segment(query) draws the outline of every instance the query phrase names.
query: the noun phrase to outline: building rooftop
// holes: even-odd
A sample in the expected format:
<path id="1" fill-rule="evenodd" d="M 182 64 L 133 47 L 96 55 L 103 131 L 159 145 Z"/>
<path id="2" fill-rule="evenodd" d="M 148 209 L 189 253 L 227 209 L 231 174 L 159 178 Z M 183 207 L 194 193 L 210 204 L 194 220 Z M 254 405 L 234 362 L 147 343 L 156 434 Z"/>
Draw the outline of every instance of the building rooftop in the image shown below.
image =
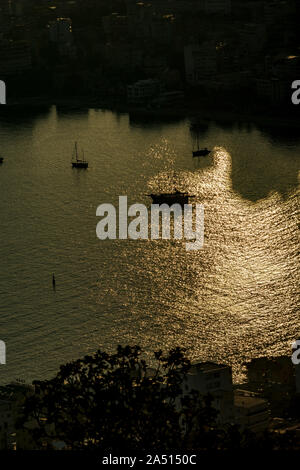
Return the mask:
<path id="1" fill-rule="evenodd" d="M 203 362 L 193 363 L 190 370 L 191 372 L 194 370 L 200 370 L 204 372 L 213 371 L 218 371 L 224 369 L 230 368 L 231 367 L 225 364 L 220 364 L 209 361 L 205 361 L 207 362 Z"/>
<path id="2" fill-rule="evenodd" d="M 251 408 L 255 406 L 263 405 L 267 405 L 267 401 L 261 398 L 260 398 L 246 394 L 242 394 L 241 392 L 235 390 L 234 395 L 234 404 L 236 407 Z"/>

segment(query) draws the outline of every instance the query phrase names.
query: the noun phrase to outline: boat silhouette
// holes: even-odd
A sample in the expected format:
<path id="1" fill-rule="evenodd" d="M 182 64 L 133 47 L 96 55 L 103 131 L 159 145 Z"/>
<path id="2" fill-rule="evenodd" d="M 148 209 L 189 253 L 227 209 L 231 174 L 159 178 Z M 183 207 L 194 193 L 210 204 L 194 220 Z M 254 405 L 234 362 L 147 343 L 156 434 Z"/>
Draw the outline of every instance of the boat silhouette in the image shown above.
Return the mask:
<path id="1" fill-rule="evenodd" d="M 147 196 L 151 197 L 154 204 L 177 204 L 175 203 L 182 205 L 182 206 L 189 203 L 189 199 L 191 196 L 187 193 L 176 190 L 170 193 L 152 193 Z"/>
<path id="2" fill-rule="evenodd" d="M 210 154 L 212 152 L 206 148 L 201 149 L 199 148 L 195 151 L 193 151 L 193 157 L 204 156 L 206 156 Z"/>
<path id="3" fill-rule="evenodd" d="M 88 168 L 88 163 L 85 159 L 84 156 L 84 152 L 82 158 L 79 158 L 77 144 L 77 142 L 75 142 L 75 144 L 74 155 L 71 163 L 73 168 L 81 168 L 85 169 Z"/>
<path id="4" fill-rule="evenodd" d="M 200 148 L 199 143 L 199 136 L 197 132 L 197 150 L 193 151 L 193 157 L 206 156 L 210 154 L 212 152 L 206 148 Z"/>

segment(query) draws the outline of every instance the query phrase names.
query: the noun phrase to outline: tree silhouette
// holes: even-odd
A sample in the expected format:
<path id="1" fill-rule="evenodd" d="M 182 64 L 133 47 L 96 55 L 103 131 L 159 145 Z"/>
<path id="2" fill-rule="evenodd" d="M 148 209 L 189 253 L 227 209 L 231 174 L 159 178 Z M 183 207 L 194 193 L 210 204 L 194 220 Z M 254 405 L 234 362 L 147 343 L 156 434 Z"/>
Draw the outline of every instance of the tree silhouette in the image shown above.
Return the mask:
<path id="1" fill-rule="evenodd" d="M 154 450 L 170 451 L 239 450 L 279 450 L 296 449 L 298 445 L 294 432 L 282 433 L 267 432 L 263 435 L 256 436 L 248 431 L 241 432 L 236 425 L 218 426 L 216 420 L 218 412 L 212 406 L 212 395 L 202 396 L 197 391 L 188 389 L 185 379 L 191 365 L 189 360 L 184 355 L 184 350 L 177 348 L 170 350 L 165 356 L 162 351 L 155 352 L 150 367 L 142 357 L 142 349 L 138 346 L 118 347 L 115 355 L 99 351 L 92 355 L 61 366 L 57 376 L 50 380 L 34 382 L 35 390 L 27 395 L 21 403 L 22 410 L 18 425 L 21 430 L 28 429 L 39 449 L 52 448 L 55 440 L 64 441 L 66 449 L 73 450 L 119 451 L 124 448 L 128 451 L 146 452 Z"/>
<path id="2" fill-rule="evenodd" d="M 65 441 L 66 447 L 73 450 L 84 449 L 119 449 L 125 447 L 138 450 L 192 448 L 195 444 L 211 448 L 217 447 L 220 435 L 216 430 L 215 421 L 217 413 L 211 405 L 211 397 L 202 398 L 197 392 L 188 393 L 184 385 L 184 378 L 190 367 L 190 362 L 179 348 L 173 349 L 166 356 L 160 351 L 154 353 L 154 367 L 150 368 L 142 357 L 141 347 L 119 347 L 114 355 L 99 351 L 95 354 L 62 366 L 56 377 L 50 380 L 34 382 L 35 392 L 26 398 L 20 423 L 25 428 L 27 423 L 34 421 L 35 425 L 31 432 L 39 447 L 46 443 L 50 445 L 55 440 Z"/>

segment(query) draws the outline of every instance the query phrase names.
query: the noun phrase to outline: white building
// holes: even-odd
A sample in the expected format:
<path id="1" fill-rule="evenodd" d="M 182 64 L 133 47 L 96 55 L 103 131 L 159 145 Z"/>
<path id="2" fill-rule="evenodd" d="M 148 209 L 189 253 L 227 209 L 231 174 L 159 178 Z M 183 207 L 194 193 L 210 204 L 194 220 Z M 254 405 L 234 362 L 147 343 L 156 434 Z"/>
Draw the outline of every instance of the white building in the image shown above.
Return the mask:
<path id="1" fill-rule="evenodd" d="M 187 392 L 193 390 L 197 391 L 202 395 L 206 395 L 211 394 L 213 397 L 213 401 L 212 405 L 219 413 L 217 420 L 221 423 L 234 423 L 234 417 L 233 389 L 232 378 L 232 371 L 230 366 L 208 362 L 205 362 L 192 365 L 187 375 L 186 382 Z"/>
<path id="2" fill-rule="evenodd" d="M 199 390 L 198 391 L 203 394 L 206 394 L 210 392 L 222 389 L 223 390 L 232 391 L 232 375 L 231 368 L 226 365 L 218 364 L 211 362 L 204 362 L 202 363 L 197 363 L 192 365 L 188 373 L 187 383 L 189 389 Z"/>
<path id="3" fill-rule="evenodd" d="M 259 398 L 253 393 L 242 390 L 233 390 L 232 373 L 231 367 L 223 364 L 218 364 L 211 362 L 193 364 L 187 375 L 185 392 L 187 393 L 192 390 L 196 390 L 203 395 L 211 394 L 213 398 L 212 406 L 219 412 L 217 419 L 220 424 L 230 423 L 239 425 L 241 430 L 249 430 L 255 433 L 261 433 L 268 427 L 270 416 L 269 404 L 266 400 Z"/>

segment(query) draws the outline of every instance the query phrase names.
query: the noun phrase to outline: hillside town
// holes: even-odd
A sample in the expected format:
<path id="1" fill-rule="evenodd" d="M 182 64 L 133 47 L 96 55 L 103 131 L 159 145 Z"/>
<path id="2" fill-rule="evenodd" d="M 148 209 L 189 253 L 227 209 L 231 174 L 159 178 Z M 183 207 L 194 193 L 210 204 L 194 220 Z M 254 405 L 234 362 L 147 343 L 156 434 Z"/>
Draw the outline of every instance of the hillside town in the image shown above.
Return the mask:
<path id="1" fill-rule="evenodd" d="M 195 97 L 214 105 L 221 101 L 234 108 L 234 102 L 244 102 L 246 107 L 253 103 L 253 94 L 258 98 L 257 102 L 267 104 L 275 108 L 290 103 L 291 83 L 300 77 L 300 33 L 296 19 L 300 12 L 299 2 L 292 0 L 153 0 L 146 1 L 124 0 L 21 0 L 0 0 L 0 78 L 7 82 L 9 103 L 25 97 L 47 96 L 56 98 L 63 97 L 91 97 L 101 103 L 115 103 L 147 108 L 163 108 L 181 106 L 183 102 L 193 102 Z"/>

